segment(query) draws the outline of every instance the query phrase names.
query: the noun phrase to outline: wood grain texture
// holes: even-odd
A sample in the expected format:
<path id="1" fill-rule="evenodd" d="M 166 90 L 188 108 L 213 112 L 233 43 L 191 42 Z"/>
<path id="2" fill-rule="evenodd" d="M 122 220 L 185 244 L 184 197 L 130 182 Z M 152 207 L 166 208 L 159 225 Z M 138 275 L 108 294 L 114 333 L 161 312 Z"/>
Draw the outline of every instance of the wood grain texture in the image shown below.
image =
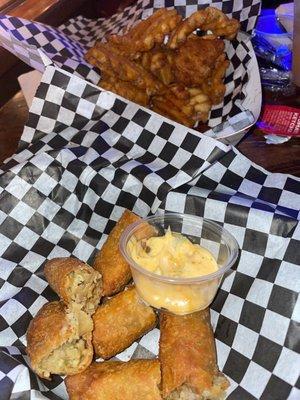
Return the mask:
<path id="1" fill-rule="evenodd" d="M 59 26 L 70 18 L 80 14 L 92 18 L 98 17 L 96 6 L 96 0 L 36 0 L 0 0 L 0 13 L 24 18 L 28 20 L 34 20 L 54 26 Z M 25 66 L 26 64 L 22 62 L 12 54 L 0 46 L 0 85 L 1 89 L 0 96 L 0 107 L 7 101 L 17 92 L 16 81 L 18 75 L 17 71 L 23 68 L 23 73 L 27 70 Z M 8 83 L 11 78 L 11 84 Z"/>
<path id="2" fill-rule="evenodd" d="M 266 141 L 264 137 L 264 133 L 258 129 L 254 129 L 237 147 L 239 151 L 251 160 L 271 172 L 279 172 L 294 175 L 300 177 L 300 138 L 291 138 L 288 142 L 278 145 L 266 144 Z"/>
<path id="3" fill-rule="evenodd" d="M 83 4 L 87 0 L 72 0 L 72 2 L 65 0 L 38 0 L 40 1 L 32 0 L 0 0 L 0 9 L 1 13 L 6 14 L 17 17 L 20 17 L 31 20 L 42 21 L 44 20 L 44 16 L 48 14 L 50 11 L 55 12 L 57 20 L 61 19 L 61 14 L 55 11 L 65 8 L 67 13 L 70 14 Z M 68 7 L 65 6 L 68 2 Z"/>

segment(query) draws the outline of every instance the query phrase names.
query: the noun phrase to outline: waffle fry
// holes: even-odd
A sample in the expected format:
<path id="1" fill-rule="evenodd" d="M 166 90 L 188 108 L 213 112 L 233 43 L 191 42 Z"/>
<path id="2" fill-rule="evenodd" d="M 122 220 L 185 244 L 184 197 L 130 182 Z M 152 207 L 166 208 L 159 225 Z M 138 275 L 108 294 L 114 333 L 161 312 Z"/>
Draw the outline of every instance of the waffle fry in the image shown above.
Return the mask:
<path id="1" fill-rule="evenodd" d="M 115 80 L 111 78 L 107 77 L 106 79 L 101 79 L 101 87 L 106 90 L 113 92 L 121 96 L 126 98 L 131 101 L 133 101 L 143 106 L 147 106 L 149 102 L 149 97 L 146 92 L 138 88 L 134 85 L 129 82 L 119 80 Z"/>
<path id="2" fill-rule="evenodd" d="M 150 72 L 155 76 L 163 83 L 166 85 L 168 85 L 175 81 L 174 73 L 172 67 L 172 59 L 170 59 L 170 55 L 163 48 L 159 47 L 152 50 L 148 52 L 144 52 L 141 57 L 140 63 L 144 69 Z"/>
<path id="3" fill-rule="evenodd" d="M 188 89 L 190 95 L 190 99 L 189 104 L 193 107 L 194 113 L 194 118 L 197 120 L 203 121 L 207 120 L 209 112 L 211 108 L 212 104 L 207 94 L 204 93 L 201 89 L 195 88 L 192 88 Z"/>
<path id="4" fill-rule="evenodd" d="M 151 74 L 145 70 L 140 65 L 129 60 L 124 56 L 118 54 L 114 47 L 109 47 L 109 44 L 98 43 L 94 48 L 90 49 L 86 56 L 86 59 L 100 68 L 100 70 L 110 75 L 114 74 L 117 78 L 118 75 L 122 81 L 134 83 L 133 84 L 138 88 L 146 91 L 148 95 L 156 94 L 163 86 L 163 84 Z"/>
<path id="5" fill-rule="evenodd" d="M 212 105 L 220 103 L 225 95 L 224 75 L 229 64 L 224 53 L 224 43 L 218 36 L 224 37 L 230 40 L 234 38 L 239 28 L 239 22 L 234 19 L 230 19 L 219 10 L 208 6 L 206 9 L 197 11 L 185 20 L 174 10 L 160 9 L 147 19 L 140 22 L 128 30 L 122 35 L 112 35 L 107 37 L 105 43 L 98 42 L 87 53 L 85 58 L 91 64 L 100 69 L 102 78 L 99 83 L 102 88 L 111 91 L 184 125 L 192 128 L 199 122 L 207 122 Z M 209 30 L 213 33 L 202 37 L 190 34 L 198 28 L 205 32 Z"/>
<path id="6" fill-rule="evenodd" d="M 202 31 L 206 31 L 210 30 L 215 36 L 220 36 L 224 37 L 229 40 L 232 40 L 236 35 L 238 31 L 240 26 L 238 21 L 234 19 L 230 19 L 221 11 L 213 7 L 208 7 L 203 10 L 199 10 L 194 13 L 188 18 L 181 22 L 172 33 L 170 37 L 168 42 L 168 46 L 172 49 L 176 49 L 183 43 L 187 40 L 188 36 L 197 29 L 201 29 Z"/>

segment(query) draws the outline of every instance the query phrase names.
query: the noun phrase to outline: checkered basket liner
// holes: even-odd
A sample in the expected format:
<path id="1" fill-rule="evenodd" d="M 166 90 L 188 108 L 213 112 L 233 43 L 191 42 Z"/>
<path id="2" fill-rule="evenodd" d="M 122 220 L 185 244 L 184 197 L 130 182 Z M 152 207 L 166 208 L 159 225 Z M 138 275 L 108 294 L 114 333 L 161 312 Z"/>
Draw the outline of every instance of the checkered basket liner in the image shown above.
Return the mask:
<path id="1" fill-rule="evenodd" d="M 92 21 L 79 17 L 59 30 L 11 17 L 0 17 L 1 42 L 34 67 L 44 72 L 41 83 L 32 104 L 17 153 L 0 167 L 0 399 L 67 399 L 63 378 L 56 376 L 49 382 L 40 380 L 28 367 L 25 335 L 29 322 L 44 303 L 57 298 L 45 280 L 42 269 L 46 260 L 55 257 L 73 255 L 87 262 L 91 261 L 126 207 L 143 216 L 167 210 L 202 216 L 216 221 L 228 229 L 236 237 L 241 249 L 239 261 L 225 278 L 211 307 L 220 369 L 227 375 L 231 382 L 228 399 L 295 400 L 300 397 L 299 300 L 300 183 L 298 178 L 281 174 L 271 174 L 249 161 L 236 150 L 213 139 L 195 132 L 82 80 L 79 75 L 96 84 L 99 75 L 81 60 L 85 49 L 106 32 L 117 32 L 130 21 L 134 22 L 161 6 L 175 6 L 188 15 L 192 12 L 193 2 L 184 3 L 178 2 L 143 1 L 106 21 Z M 240 38 L 227 48 L 234 61 L 239 46 L 246 64 L 240 63 L 239 78 L 235 89 L 234 112 L 226 111 L 227 122 L 216 126 L 211 118 L 209 136 L 217 135 L 222 130 L 239 130 L 248 125 L 252 117 L 246 112 L 241 112 L 243 93 L 238 92 L 247 77 L 246 67 L 249 44 Z M 115 358 L 126 361 L 133 358 L 152 358 L 158 354 L 159 329 L 154 329 Z M 242 19 L 244 31 L 251 30 L 260 6 L 258 1 L 212 2 Z M 223 112 L 214 117 L 218 123 L 224 120 Z M 232 70 L 227 77 L 227 84 L 232 84 Z"/>
<path id="2" fill-rule="evenodd" d="M 158 8 L 165 7 L 175 7 L 185 18 L 198 9 L 211 5 L 220 9 L 227 14 L 240 20 L 242 31 L 233 42 L 226 42 L 226 51 L 230 64 L 225 78 L 226 90 L 224 101 L 220 104 L 212 107 L 208 123 L 209 127 L 215 127 L 237 114 L 244 111 L 243 102 L 246 95 L 246 87 L 248 80 L 248 65 L 251 58 L 252 45 L 248 34 L 242 32 L 250 33 L 253 28 L 260 9 L 260 0 L 201 1 L 182 1 L 138 0 L 134 5 L 107 19 L 102 18 L 95 20 L 90 20 L 81 16 L 75 18 L 59 28 L 55 28 L 11 16 L 0 15 L 0 44 L 29 65 L 42 72 L 45 67 L 42 58 L 42 53 L 47 55 L 56 65 L 90 81 L 97 84 L 100 78 L 99 72 L 84 60 L 84 53 L 98 40 L 104 39 L 107 34 L 121 33 L 125 27 L 131 26 L 141 19 L 145 19 Z"/>
<path id="3" fill-rule="evenodd" d="M 175 211 L 202 216 L 216 221 L 228 229 L 236 237 L 241 249 L 239 261 L 225 278 L 211 307 L 216 340 L 219 367 L 232 382 L 227 399 L 296 400 L 299 396 L 299 290 L 300 276 L 299 261 L 300 227 L 299 223 L 300 181 L 296 177 L 280 174 L 271 174 L 252 163 L 235 150 L 211 138 L 184 127 L 111 93 L 105 92 L 75 75 L 48 63 L 31 107 L 18 152 L 2 165 L 0 173 L 0 346 L 0 386 L 1 400 L 16 399 L 68 399 L 63 378 L 55 375 L 50 382 L 39 379 L 29 368 L 25 350 L 27 325 L 43 304 L 58 298 L 46 283 L 43 272 L 44 262 L 54 257 L 74 255 L 84 261 L 91 262 L 126 207 L 141 216 L 168 211 Z M 136 358 L 152 358 L 158 354 L 159 329 L 154 329 L 115 358 L 124 361 Z"/>

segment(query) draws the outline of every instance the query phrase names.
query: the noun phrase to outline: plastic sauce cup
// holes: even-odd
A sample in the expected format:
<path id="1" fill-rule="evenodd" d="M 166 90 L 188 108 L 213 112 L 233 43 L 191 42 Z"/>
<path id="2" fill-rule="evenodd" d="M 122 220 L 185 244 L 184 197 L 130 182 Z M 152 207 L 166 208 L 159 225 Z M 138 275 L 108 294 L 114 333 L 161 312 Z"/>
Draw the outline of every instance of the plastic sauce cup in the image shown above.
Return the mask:
<path id="1" fill-rule="evenodd" d="M 180 315 L 184 315 L 201 310 L 209 306 L 213 300 L 217 291 L 224 273 L 229 270 L 237 258 L 239 249 L 238 244 L 234 237 L 226 230 L 219 225 L 209 220 L 199 217 L 176 213 L 168 213 L 158 216 L 152 216 L 136 222 L 127 227 L 124 231 L 120 239 L 120 251 L 130 266 L 133 278 L 137 291 L 145 303 L 159 310 L 163 310 Z M 153 273 L 145 269 L 134 261 L 131 256 L 127 246 L 130 240 L 138 240 L 147 239 L 153 236 L 163 236 L 169 227 L 173 233 L 178 233 L 187 237 L 193 243 L 197 243 L 211 252 L 218 264 L 218 270 L 210 274 L 192 278 L 170 277 Z"/>

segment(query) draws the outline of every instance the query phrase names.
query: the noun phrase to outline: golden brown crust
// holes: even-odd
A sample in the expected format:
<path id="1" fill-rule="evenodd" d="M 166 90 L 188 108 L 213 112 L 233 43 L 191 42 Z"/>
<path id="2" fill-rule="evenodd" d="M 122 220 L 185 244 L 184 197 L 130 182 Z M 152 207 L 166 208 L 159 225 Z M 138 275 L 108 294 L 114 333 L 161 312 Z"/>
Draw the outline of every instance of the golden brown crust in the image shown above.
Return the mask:
<path id="1" fill-rule="evenodd" d="M 189 35 L 197 29 L 201 29 L 202 31 L 206 31 L 211 30 L 214 36 L 222 36 L 230 40 L 234 39 L 239 29 L 240 25 L 238 21 L 234 19 L 230 19 L 221 11 L 213 7 L 209 7 L 197 11 L 183 21 L 179 23 L 173 31 L 168 41 L 168 46 L 172 49 L 178 48 L 181 44 L 185 42 Z"/>
<path id="2" fill-rule="evenodd" d="M 89 265 L 73 257 L 65 257 L 61 258 L 55 258 L 50 260 L 45 264 L 44 271 L 45 276 L 50 286 L 66 304 L 73 302 L 78 303 L 80 302 L 83 308 L 88 312 L 93 312 L 100 301 L 102 290 L 102 284 L 101 275 Z M 81 295 L 81 303 L 78 294 L 86 288 L 84 288 L 85 280 L 91 281 L 88 288 L 91 293 L 86 293 L 86 300 Z M 84 305 L 89 301 L 95 304 L 91 304 L 88 310 Z M 79 279 L 78 284 L 76 284 L 76 274 Z"/>
<path id="3" fill-rule="evenodd" d="M 51 303 L 46 303 L 39 311 L 30 323 L 27 332 L 27 353 L 31 361 L 32 368 L 39 376 L 38 366 L 41 360 L 50 354 L 55 349 L 60 346 L 69 339 L 75 336 L 75 330 L 66 317 L 65 306 L 60 302 L 56 301 Z"/>
<path id="4" fill-rule="evenodd" d="M 90 364 L 92 365 L 82 373 L 71 377 L 67 377 L 65 381 L 70 400 L 161 400 L 160 393 L 158 387 L 160 383 L 160 369 L 159 362 L 156 358 L 155 360 L 133 360 L 126 362 L 120 362 L 114 361 Z"/>
<path id="5" fill-rule="evenodd" d="M 120 219 L 112 230 L 103 246 L 96 256 L 93 265 L 94 269 L 100 272 L 102 276 L 103 285 L 102 292 L 103 296 L 110 296 L 122 290 L 132 277 L 130 267 L 121 254 L 119 250 L 119 241 L 122 233 L 126 227 L 141 219 L 136 215 L 127 209 L 125 211 Z"/>
<path id="6" fill-rule="evenodd" d="M 135 86 L 129 82 L 119 80 L 112 78 L 103 78 L 100 83 L 102 88 L 106 90 L 111 91 L 123 97 L 127 98 L 127 99 L 143 106 L 147 106 L 149 101 L 149 97 L 145 91 L 139 89 Z"/>
<path id="7" fill-rule="evenodd" d="M 155 76 L 163 83 L 167 85 L 171 84 L 175 79 L 172 69 L 172 66 L 168 59 L 168 57 L 171 52 L 170 50 L 163 47 L 154 47 L 151 51 L 143 53 L 141 58 L 137 61 L 142 65 L 142 67 L 146 70 L 150 72 Z"/>
<path id="8" fill-rule="evenodd" d="M 67 308 L 62 302 L 55 301 L 44 305 L 30 323 L 27 332 L 27 353 L 30 359 L 32 368 L 41 378 L 49 378 L 52 371 L 48 371 L 43 368 L 43 361 L 49 357 L 57 349 L 58 349 L 66 343 L 75 340 L 79 338 L 78 331 L 78 326 L 74 325 Z M 91 333 L 85 333 L 82 337 L 86 344 L 87 350 L 86 355 L 79 366 L 75 368 L 68 368 L 60 373 L 68 373 L 73 374 L 84 370 L 91 363 L 93 356 L 93 352 L 91 342 Z"/>
<path id="9" fill-rule="evenodd" d="M 197 11 L 184 20 L 173 10 L 162 8 L 146 19 L 131 27 L 122 35 L 112 35 L 107 37 L 107 42 L 97 42 L 87 53 L 85 57 L 88 62 L 100 69 L 102 78 L 98 85 L 134 102 L 147 107 L 154 111 L 188 127 L 194 127 L 197 122 L 206 122 L 213 104 L 219 104 L 225 96 L 224 74 L 228 66 L 228 61 L 218 55 L 225 57 L 223 41 L 217 36 L 234 39 L 240 26 L 237 20 L 228 18 L 222 11 L 213 7 L 208 7 Z M 189 96 L 189 88 L 196 88 L 201 91 L 201 97 L 196 99 Z M 199 27 L 203 32 L 212 31 L 212 34 L 207 34 L 200 38 L 192 33 Z M 173 90 L 174 83 L 178 89 Z"/>
<path id="10" fill-rule="evenodd" d="M 93 338 L 93 344 L 96 355 L 108 360 L 128 347 L 136 340 L 147 332 L 155 327 L 157 322 L 155 313 L 152 308 L 142 303 L 134 287 L 131 287 L 126 290 L 118 294 L 110 299 L 98 308 L 93 316 L 94 325 Z"/>
<path id="11" fill-rule="evenodd" d="M 228 63 L 225 58 L 223 41 L 217 38 L 221 36 L 231 40 L 235 37 L 239 28 L 238 20 L 228 18 L 222 11 L 213 7 L 208 7 L 197 11 L 183 21 L 177 10 L 159 9 L 146 19 L 131 27 L 122 35 L 112 35 L 107 37 L 107 42 L 97 42 L 87 53 L 85 57 L 88 62 L 100 69 L 102 78 L 98 85 L 105 89 L 118 94 L 188 127 L 194 127 L 197 122 L 207 122 L 212 105 L 220 103 L 225 93 L 224 76 Z M 189 88 L 196 88 L 201 91 L 201 97 L 196 99 L 189 96 Z M 214 34 L 207 34 L 200 38 L 192 33 L 199 27 L 204 33 L 210 30 Z"/>
<path id="12" fill-rule="evenodd" d="M 162 392 L 164 399 L 168 396 L 175 390 L 186 384 L 193 389 L 194 392 L 200 395 L 204 390 L 210 390 L 213 386 L 214 380 L 219 374 L 216 362 L 216 355 L 215 344 L 212 329 L 210 323 L 210 319 L 209 308 L 205 310 L 184 316 L 178 316 L 165 313 L 160 313 L 160 327 L 161 333 L 159 351 L 159 358 L 161 363 L 162 379 Z"/>
<path id="13" fill-rule="evenodd" d="M 177 81 L 180 82 L 188 87 L 198 87 L 210 77 L 217 59 L 224 51 L 225 46 L 223 40 L 219 39 L 210 40 L 206 40 L 193 34 L 176 52 L 172 52 L 173 70 Z"/>
<path id="14" fill-rule="evenodd" d="M 139 65 L 120 54 L 114 46 L 110 46 L 106 43 L 98 43 L 88 51 L 85 57 L 87 61 L 95 65 L 102 71 L 108 74 L 110 73 L 118 77 L 122 77 L 123 82 L 124 81 L 130 82 L 135 85 L 140 89 L 146 91 L 148 95 L 156 93 L 164 85 L 150 73 L 145 70 Z"/>
<path id="15" fill-rule="evenodd" d="M 111 44 L 118 44 L 120 53 L 125 54 L 131 58 L 136 58 L 139 53 L 147 51 L 153 48 L 157 44 L 162 44 L 166 35 L 169 35 L 175 28 L 182 18 L 176 11 L 175 9 L 171 10 L 161 8 L 153 13 L 153 14 L 145 20 L 142 20 L 125 34 L 121 36 L 115 35 L 108 37 L 108 42 Z"/>

